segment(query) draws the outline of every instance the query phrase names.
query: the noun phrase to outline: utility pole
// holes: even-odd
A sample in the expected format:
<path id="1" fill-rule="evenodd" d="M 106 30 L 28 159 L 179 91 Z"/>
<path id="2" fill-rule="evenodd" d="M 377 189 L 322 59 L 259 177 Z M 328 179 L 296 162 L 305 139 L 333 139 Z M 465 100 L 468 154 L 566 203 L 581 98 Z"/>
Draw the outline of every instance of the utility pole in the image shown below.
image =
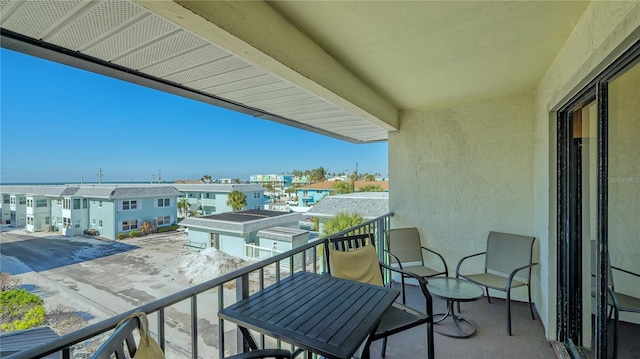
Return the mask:
<path id="1" fill-rule="evenodd" d="M 98 179 L 98 183 L 100 183 L 101 185 L 102 181 L 103 173 L 101 168 L 98 169 L 98 175 L 97 173 Z"/>

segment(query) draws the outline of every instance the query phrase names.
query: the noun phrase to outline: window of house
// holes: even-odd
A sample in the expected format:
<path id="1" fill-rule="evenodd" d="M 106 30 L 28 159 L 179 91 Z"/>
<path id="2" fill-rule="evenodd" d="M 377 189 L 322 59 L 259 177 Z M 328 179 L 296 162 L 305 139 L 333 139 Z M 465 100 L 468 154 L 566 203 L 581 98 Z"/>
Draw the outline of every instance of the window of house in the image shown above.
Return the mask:
<path id="1" fill-rule="evenodd" d="M 156 222 L 158 226 L 163 225 L 167 225 L 171 224 L 171 216 L 158 216 L 160 217 L 156 217 Z"/>
<path id="2" fill-rule="evenodd" d="M 170 206 L 170 198 L 161 198 L 157 199 L 157 207 L 166 207 Z"/>
<path id="3" fill-rule="evenodd" d="M 122 209 L 125 210 L 132 210 L 137 209 L 137 200 L 132 200 L 128 201 L 123 201 L 122 204 Z"/>
<path id="4" fill-rule="evenodd" d="M 45 217 L 45 225 L 49 225 L 51 224 L 51 220 L 50 217 Z"/>
<path id="5" fill-rule="evenodd" d="M 64 198 L 63 201 L 63 209 L 71 209 L 71 200 L 68 198 Z"/>
<path id="6" fill-rule="evenodd" d="M 20 197 L 19 202 L 21 204 L 25 204 L 26 202 L 26 197 Z"/>
<path id="7" fill-rule="evenodd" d="M 56 205 L 58 206 L 62 206 L 63 204 L 63 200 L 61 199 L 57 199 L 56 201 Z"/>
<path id="8" fill-rule="evenodd" d="M 103 204 L 103 202 L 101 201 L 98 202 L 98 207 L 101 208 L 102 208 Z"/>
<path id="9" fill-rule="evenodd" d="M 34 223 L 34 218 L 30 216 L 27 216 L 27 225 L 33 225 Z"/>
<path id="10" fill-rule="evenodd" d="M 99 220 L 98 223 L 99 228 L 102 228 L 103 226 L 103 221 L 101 220 Z"/>
<path id="11" fill-rule="evenodd" d="M 93 219 L 92 221 L 92 225 L 95 226 L 96 224 L 96 219 Z"/>
<path id="12" fill-rule="evenodd" d="M 209 193 L 205 193 L 205 198 L 209 199 L 210 198 L 210 194 Z"/>
<path id="13" fill-rule="evenodd" d="M 48 205 L 47 200 L 45 199 L 36 199 L 35 204 L 36 207 L 47 207 Z"/>
<path id="14" fill-rule="evenodd" d="M 70 218 L 68 218 L 64 217 L 63 220 L 63 226 L 66 228 L 70 228 L 72 223 Z"/>
<path id="15" fill-rule="evenodd" d="M 261 206 L 260 205 L 257 205 L 253 206 L 253 209 L 256 210 L 260 210 L 261 208 Z"/>
<path id="16" fill-rule="evenodd" d="M 33 208 L 33 199 L 28 199 L 27 202 L 27 207 L 32 208 Z"/>
<path id="17" fill-rule="evenodd" d="M 11 205 L 15 205 L 16 203 L 16 198 L 14 197 L 10 197 L 10 203 Z"/>
<path id="18" fill-rule="evenodd" d="M 124 231 L 129 230 L 133 230 L 138 228 L 138 220 L 130 220 L 128 221 L 123 221 L 122 224 L 122 228 Z"/>
<path id="19" fill-rule="evenodd" d="M 76 209 L 81 209 L 81 199 L 73 199 L 73 207 L 74 211 Z"/>
<path id="20" fill-rule="evenodd" d="M 86 209 L 88 206 L 88 199 L 85 198 L 81 201 L 83 201 L 83 205 L 82 208 Z"/>
<path id="21" fill-rule="evenodd" d="M 10 202 L 10 197 L 8 196 L 3 198 L 3 203 L 5 204 L 9 204 Z"/>

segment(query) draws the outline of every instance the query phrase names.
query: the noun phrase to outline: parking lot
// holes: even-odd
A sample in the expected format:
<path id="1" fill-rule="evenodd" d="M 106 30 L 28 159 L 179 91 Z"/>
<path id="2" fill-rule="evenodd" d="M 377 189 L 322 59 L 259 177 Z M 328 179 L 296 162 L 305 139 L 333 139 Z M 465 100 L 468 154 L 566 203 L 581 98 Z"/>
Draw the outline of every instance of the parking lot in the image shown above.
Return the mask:
<path id="1" fill-rule="evenodd" d="M 41 296 L 47 308 L 62 304 L 74 308 L 92 323 L 97 322 L 190 287 L 188 280 L 176 270 L 176 266 L 189 255 L 194 253 L 185 248 L 186 234 L 175 232 L 117 241 L 102 240 L 94 237 L 65 237 L 55 233 L 27 233 L 22 229 L 2 228 L 0 241 L 1 271 L 11 273 L 20 277 L 24 288 Z M 189 303 L 180 304 L 167 308 L 167 336 L 171 341 L 168 346 L 167 357 L 186 357 L 183 348 L 189 348 Z M 202 315 L 198 323 L 203 344 L 200 354 L 205 357 L 216 357 L 213 346 L 217 337 L 217 319 L 212 311 L 208 316 Z M 199 314 L 204 314 L 216 307 L 217 299 L 215 293 L 199 295 Z M 154 317 L 150 317 L 153 329 Z"/>

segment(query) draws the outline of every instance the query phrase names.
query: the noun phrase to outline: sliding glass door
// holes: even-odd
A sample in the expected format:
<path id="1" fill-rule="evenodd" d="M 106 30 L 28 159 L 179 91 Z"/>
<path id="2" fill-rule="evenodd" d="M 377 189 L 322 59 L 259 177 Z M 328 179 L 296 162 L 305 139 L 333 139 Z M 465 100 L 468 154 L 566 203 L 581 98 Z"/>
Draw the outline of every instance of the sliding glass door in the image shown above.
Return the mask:
<path id="1" fill-rule="evenodd" d="M 558 112 L 558 287 L 558 339 L 594 351 L 597 358 L 611 357 L 613 350 L 613 338 L 607 318 L 607 287 L 615 284 L 616 291 L 640 298 L 640 285 L 636 278 L 614 269 L 612 278 L 607 274 L 609 265 L 636 273 L 640 271 L 640 43 L 636 43 L 630 50 L 577 95 Z M 640 323 L 640 315 L 620 317 L 626 323 Z M 626 344 L 620 341 L 619 348 Z"/>

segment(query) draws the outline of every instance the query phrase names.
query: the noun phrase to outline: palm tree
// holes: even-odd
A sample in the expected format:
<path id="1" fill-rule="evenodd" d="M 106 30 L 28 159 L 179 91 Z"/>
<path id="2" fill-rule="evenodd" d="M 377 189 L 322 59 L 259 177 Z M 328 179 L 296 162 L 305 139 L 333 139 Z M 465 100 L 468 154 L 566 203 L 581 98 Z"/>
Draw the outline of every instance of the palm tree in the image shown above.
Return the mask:
<path id="1" fill-rule="evenodd" d="M 225 203 L 229 206 L 232 207 L 233 211 L 238 211 L 245 207 L 247 205 L 246 196 L 243 192 L 235 190 L 229 193 L 227 202 Z"/>
<path id="2" fill-rule="evenodd" d="M 332 187 L 334 189 L 336 194 L 340 194 L 353 193 L 353 186 L 351 182 L 343 181 L 335 181 Z"/>
<path id="3" fill-rule="evenodd" d="M 371 185 L 366 185 L 361 187 L 359 190 L 359 192 L 382 192 L 383 190 L 379 185 L 369 184 Z"/>
<path id="4" fill-rule="evenodd" d="M 323 231 L 321 236 L 324 237 L 337 233 L 365 222 L 365 220 L 357 213 L 351 214 L 347 212 L 339 212 L 335 217 L 325 222 Z"/>
<path id="5" fill-rule="evenodd" d="M 199 180 L 203 183 L 212 183 L 212 177 L 210 175 L 206 174 Z"/>
<path id="6" fill-rule="evenodd" d="M 185 216 L 186 218 L 191 205 L 188 200 L 189 199 L 183 198 L 178 201 L 177 206 L 179 212 L 183 214 L 183 219 Z"/>

